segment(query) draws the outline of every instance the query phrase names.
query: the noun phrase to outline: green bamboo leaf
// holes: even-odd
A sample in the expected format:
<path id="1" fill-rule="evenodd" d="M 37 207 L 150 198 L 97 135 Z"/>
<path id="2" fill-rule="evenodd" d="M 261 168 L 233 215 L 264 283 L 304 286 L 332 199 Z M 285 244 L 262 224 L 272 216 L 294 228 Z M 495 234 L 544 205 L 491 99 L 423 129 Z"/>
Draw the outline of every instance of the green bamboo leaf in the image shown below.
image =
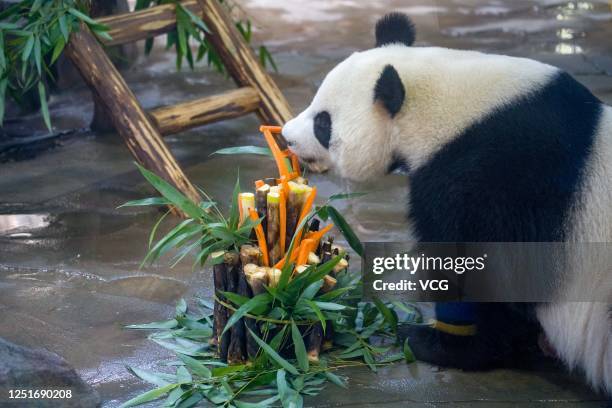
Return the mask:
<path id="1" fill-rule="evenodd" d="M 267 408 L 273 406 L 275 402 L 280 399 L 280 395 L 275 395 L 271 397 L 256 403 L 234 400 L 233 403 L 237 408 Z M 264 390 L 267 392 L 269 390 Z"/>
<path id="2" fill-rule="evenodd" d="M 179 315 L 183 315 L 186 313 L 187 309 L 187 305 L 186 301 L 182 298 L 177 302 L 176 309 L 176 314 Z"/>
<path id="3" fill-rule="evenodd" d="M 76 9 L 72 7 L 68 9 L 68 12 L 80 20 L 81 20 L 89 25 L 98 26 L 100 25 L 94 20 L 85 14 L 81 12 Z"/>
<path id="4" fill-rule="evenodd" d="M 152 245 L 155 238 L 156 232 L 158 228 L 165 218 L 170 214 L 171 210 L 168 210 L 160 217 L 154 226 L 149 236 L 148 245 L 148 249 L 150 250 Z"/>
<path id="5" fill-rule="evenodd" d="M 310 306 L 322 325 L 323 331 L 325 334 L 326 326 L 326 320 L 321 310 L 315 302 L 311 300 L 305 299 L 306 303 Z"/>
<path id="6" fill-rule="evenodd" d="M 309 362 L 303 338 L 301 334 L 299 329 L 292 319 L 291 325 L 291 329 L 292 339 L 294 346 L 295 353 L 298 364 L 302 371 L 308 372 L 309 368 Z"/>
<path id="7" fill-rule="evenodd" d="M 178 367 L 176 372 L 177 382 L 180 384 L 186 384 L 190 383 L 194 380 L 193 379 L 191 375 L 187 369 L 183 366 L 179 366 L 181 367 Z"/>
<path id="8" fill-rule="evenodd" d="M 159 373 L 151 372 L 153 371 L 142 370 L 134 367 L 126 366 L 127 370 L 135 376 L 147 382 L 159 387 L 163 387 L 169 384 L 169 382 L 161 377 Z"/>
<path id="9" fill-rule="evenodd" d="M 41 108 L 42 115 L 45 123 L 49 131 L 53 130 L 52 129 L 49 111 L 48 106 L 45 86 L 42 81 L 38 81 L 38 90 Z"/>
<path id="10" fill-rule="evenodd" d="M 240 183 L 239 176 L 238 174 L 236 181 L 233 192 L 230 211 L 229 226 L 233 231 L 238 227 L 240 210 L 239 209 L 239 205 Z"/>
<path id="11" fill-rule="evenodd" d="M 241 319 L 244 315 L 248 313 L 254 309 L 260 307 L 265 307 L 271 302 L 271 298 L 267 293 L 262 293 L 252 298 L 237 309 L 232 315 L 228 321 L 222 333 L 223 334 L 228 330 Z"/>
<path id="12" fill-rule="evenodd" d="M 57 41 L 54 47 L 50 63 L 53 64 L 61 54 L 64 49 L 65 45 L 65 42 L 62 36 Z"/>
<path id="13" fill-rule="evenodd" d="M 356 193 L 336 194 L 335 194 L 329 197 L 329 201 L 344 200 L 346 200 L 361 197 L 366 195 L 369 193 L 363 192 L 354 192 Z"/>
<path id="14" fill-rule="evenodd" d="M 341 304 L 329 302 L 314 301 L 314 305 L 315 304 L 320 308 L 318 309 L 324 310 L 335 311 L 344 310 L 348 307 L 346 306 Z"/>
<path id="15" fill-rule="evenodd" d="M 209 369 L 203 364 L 199 361 L 187 355 L 179 354 L 178 356 L 193 373 L 201 377 L 206 378 L 212 378 L 212 373 L 210 369 Z"/>
<path id="16" fill-rule="evenodd" d="M 295 375 L 299 375 L 298 370 L 286 360 L 284 359 L 265 342 L 261 339 L 254 333 L 248 328 L 247 329 L 253 338 L 269 357 L 273 359 L 279 365 L 290 373 Z"/>
<path id="17" fill-rule="evenodd" d="M 374 298 L 373 301 L 376 307 L 383 316 L 385 321 L 389 326 L 394 333 L 398 332 L 397 331 L 397 316 L 381 301 L 377 298 Z"/>
<path id="18" fill-rule="evenodd" d="M 41 41 L 39 36 L 36 36 L 35 38 L 33 51 L 34 55 L 35 63 L 39 77 L 42 73 L 42 61 L 41 63 L 42 58 Z"/>
<path id="19" fill-rule="evenodd" d="M 341 288 L 333 290 L 329 292 L 323 294 L 317 297 L 316 300 L 321 301 L 328 301 L 333 300 L 354 289 L 354 287 L 341 287 Z"/>
<path id="20" fill-rule="evenodd" d="M 137 163 L 136 164 L 140 171 L 150 184 L 167 199 L 191 218 L 197 219 L 202 216 L 203 210 L 180 192 L 173 186 L 163 179 Z"/>
<path id="21" fill-rule="evenodd" d="M 29 59 L 31 53 L 34 46 L 34 37 L 30 32 L 29 37 L 24 46 L 21 57 L 22 61 L 25 62 Z"/>
<path id="22" fill-rule="evenodd" d="M 403 352 L 405 360 L 407 363 L 411 363 L 416 361 L 416 358 L 413 353 L 409 345 L 409 340 L 407 337 L 404 342 L 403 348 Z"/>
<path id="23" fill-rule="evenodd" d="M 172 204 L 170 201 L 162 197 L 153 197 L 149 198 L 142 199 L 129 201 L 117 207 L 117 209 L 125 207 L 140 206 L 148 206 L 167 205 Z"/>
<path id="24" fill-rule="evenodd" d="M 269 148 L 265 147 L 255 146 L 237 146 L 235 147 L 223 148 L 212 153 L 211 155 L 217 154 L 224 155 L 229 155 L 250 154 L 268 156 L 272 157 L 272 154 Z"/>
<path id="25" fill-rule="evenodd" d="M 65 43 L 67 43 L 69 39 L 69 32 L 65 15 L 61 15 L 59 18 L 59 26 Z"/>
<path id="26" fill-rule="evenodd" d="M 327 378 L 333 383 L 338 386 L 346 389 L 347 387 L 346 381 L 342 379 L 338 376 L 329 371 L 325 371 L 324 373 Z"/>
<path id="27" fill-rule="evenodd" d="M 233 304 L 238 306 L 239 307 L 246 303 L 250 300 L 250 298 L 231 292 L 221 292 L 221 294 L 231 301 Z"/>
<path id="28" fill-rule="evenodd" d="M 341 214 L 332 206 L 328 206 L 328 213 L 334 224 L 341 232 L 351 247 L 359 256 L 363 256 L 363 248 L 362 244 L 357 236 Z"/>
<path id="29" fill-rule="evenodd" d="M 126 402 L 119 407 L 122 408 L 126 408 L 135 406 L 139 405 L 158 399 L 166 394 L 175 388 L 179 386 L 179 384 L 170 384 L 165 386 L 146 392 Z"/>
<path id="30" fill-rule="evenodd" d="M 147 323 L 145 324 L 128 325 L 124 328 L 131 329 L 142 329 L 146 330 L 161 329 L 172 329 L 178 327 L 178 320 L 174 319 L 164 321 Z"/>

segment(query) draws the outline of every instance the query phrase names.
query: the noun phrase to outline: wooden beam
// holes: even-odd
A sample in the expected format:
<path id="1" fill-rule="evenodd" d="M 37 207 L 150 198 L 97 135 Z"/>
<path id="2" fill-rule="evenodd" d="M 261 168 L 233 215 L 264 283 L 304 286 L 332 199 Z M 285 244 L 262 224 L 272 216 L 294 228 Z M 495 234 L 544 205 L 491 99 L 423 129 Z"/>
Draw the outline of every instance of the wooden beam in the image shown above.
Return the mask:
<path id="1" fill-rule="evenodd" d="M 262 100 L 260 108 L 257 112 L 261 120 L 267 125 L 282 125 L 287 121 L 291 119 L 293 115 L 288 103 L 275 83 L 260 64 L 250 46 L 246 43 L 223 6 L 218 0 L 197 0 L 201 8 L 201 17 L 211 32 L 208 37 L 223 61 L 228 72 L 239 86 L 250 86 L 257 90 Z M 279 143 L 284 146 L 285 142 L 279 134 Z"/>
<path id="2" fill-rule="evenodd" d="M 103 40 L 104 44 L 108 46 L 124 44 L 157 36 L 168 32 L 175 28 L 176 23 L 175 4 L 165 4 L 138 11 L 110 16 L 97 19 L 96 21 L 109 27 L 109 33 L 112 38 L 110 41 Z M 188 0 L 181 3 L 184 7 L 199 15 L 201 9 L 195 0 Z"/>
<path id="3" fill-rule="evenodd" d="M 79 71 L 82 77 L 106 108 L 118 133 L 122 136 L 133 156 L 144 166 L 172 184 L 185 195 L 196 202 L 200 202 L 200 195 L 187 178 L 163 140 L 160 133 L 151 122 L 134 95 L 120 74 L 110 60 L 102 47 L 86 25 L 81 24 L 79 31 L 72 34 L 65 50 L 67 57 L 72 61 Z"/>
<path id="4" fill-rule="evenodd" d="M 170 106 L 153 109 L 149 113 L 160 132 L 165 135 L 173 134 L 209 123 L 242 116 L 255 111 L 259 108 L 261 100 L 256 90 L 250 87 L 245 87 L 220 94 Z"/>

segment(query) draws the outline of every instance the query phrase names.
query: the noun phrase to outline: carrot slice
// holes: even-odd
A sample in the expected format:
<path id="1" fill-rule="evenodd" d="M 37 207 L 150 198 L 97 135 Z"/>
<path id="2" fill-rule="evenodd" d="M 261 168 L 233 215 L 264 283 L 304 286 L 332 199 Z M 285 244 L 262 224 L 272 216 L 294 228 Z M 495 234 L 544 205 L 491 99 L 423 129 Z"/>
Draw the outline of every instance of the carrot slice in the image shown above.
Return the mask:
<path id="1" fill-rule="evenodd" d="M 311 251 L 312 246 L 314 242 L 313 240 L 309 239 L 304 239 L 301 243 L 296 265 L 303 265 L 307 264 L 308 256 Z"/>
<path id="2" fill-rule="evenodd" d="M 255 185 L 256 189 L 257 189 L 263 186 L 266 183 L 262 180 L 257 180 L 255 183 Z"/>
<path id="3" fill-rule="evenodd" d="M 258 242 L 258 246 L 262 252 L 264 266 L 269 266 L 269 257 L 267 247 L 266 240 L 262 225 L 260 224 L 255 227 L 255 231 Z M 259 219 L 257 211 L 253 209 L 250 209 L 249 214 L 251 219 L 255 221 Z"/>
<path id="4" fill-rule="evenodd" d="M 283 254 L 285 253 L 286 229 L 286 219 L 287 221 L 286 208 L 287 195 L 285 191 L 284 187 L 280 192 L 280 201 L 279 205 L 280 219 L 280 249 L 281 249 L 280 253 Z"/>
<path id="5" fill-rule="evenodd" d="M 314 232 L 310 232 L 305 235 L 305 239 L 312 239 L 315 243 L 314 247 L 315 249 L 318 245 L 318 244 L 325 234 L 330 231 L 333 227 L 333 224 L 330 224 L 318 231 Z"/>

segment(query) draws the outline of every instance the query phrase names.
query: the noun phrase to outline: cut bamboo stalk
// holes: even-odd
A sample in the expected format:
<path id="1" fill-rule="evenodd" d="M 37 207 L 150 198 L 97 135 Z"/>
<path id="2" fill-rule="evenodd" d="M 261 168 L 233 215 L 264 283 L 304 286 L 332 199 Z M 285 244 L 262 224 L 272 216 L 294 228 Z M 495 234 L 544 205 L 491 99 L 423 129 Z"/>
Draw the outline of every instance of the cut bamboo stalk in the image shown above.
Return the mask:
<path id="1" fill-rule="evenodd" d="M 214 337 L 216 338 L 217 350 L 222 361 L 227 361 L 227 352 L 229 345 L 229 340 L 230 333 L 226 332 L 222 337 L 221 334 L 228 320 L 228 310 L 224 307 L 215 299 L 213 312 L 214 328 Z M 213 277 L 214 289 L 216 297 L 224 302 L 225 299 L 221 292 L 227 291 L 228 285 L 228 281 L 227 264 L 225 262 L 213 265 Z M 215 257 L 219 257 L 221 253 L 217 253 L 212 256 Z"/>
<path id="2" fill-rule="evenodd" d="M 121 136 L 134 157 L 144 166 L 169 182 L 194 202 L 199 202 L 201 198 L 195 187 L 191 184 L 162 139 L 161 135 L 145 113 L 135 96 L 108 57 L 100 44 L 85 24 L 81 23 L 77 32 L 73 32 L 65 49 L 66 56 L 74 63 L 84 80 L 96 95 L 99 100 L 103 102 L 113 122 L 114 127 Z"/>
<path id="3" fill-rule="evenodd" d="M 299 184 L 308 185 L 308 179 L 301 176 L 298 176 L 295 180 L 295 182 Z"/>
<path id="4" fill-rule="evenodd" d="M 334 266 L 333 273 L 336 275 L 341 272 L 348 268 L 348 262 L 347 260 L 343 258 Z"/>
<path id="5" fill-rule="evenodd" d="M 280 244 L 280 193 L 272 191 L 267 196 L 267 243 L 270 261 L 270 265 L 274 265 L 280 260 L 282 256 Z"/>
<path id="6" fill-rule="evenodd" d="M 250 210 L 255 209 L 255 197 L 253 193 L 248 192 L 244 193 L 239 193 L 239 206 L 240 222 L 242 223 L 246 219 L 250 217 Z"/>
<path id="7" fill-rule="evenodd" d="M 323 331 L 321 322 L 316 322 L 311 328 L 307 335 L 307 354 L 309 362 L 318 362 L 323 340 Z"/>
<path id="8" fill-rule="evenodd" d="M 333 345 L 334 329 L 332 324 L 327 324 L 326 327 L 323 340 L 322 351 L 326 351 L 332 349 Z"/>
<path id="9" fill-rule="evenodd" d="M 268 277 L 267 268 L 258 266 L 254 264 L 246 264 L 243 268 L 244 273 L 254 295 L 256 295 L 266 292 L 264 285 L 268 285 Z"/>
<path id="10" fill-rule="evenodd" d="M 287 221 L 286 223 L 287 227 L 285 248 L 289 248 L 292 239 L 293 239 L 304 200 L 304 193 L 305 191 L 302 186 L 294 182 L 289 182 L 289 192 L 287 200 Z"/>
<path id="11" fill-rule="evenodd" d="M 229 329 L 230 339 L 227 354 L 227 361 L 229 365 L 241 364 L 245 362 L 246 358 L 246 333 L 244 325 L 244 319 L 240 319 Z M 241 265 L 238 264 L 229 268 L 227 283 L 227 291 L 230 292 L 240 294 L 239 286 L 241 281 L 242 269 Z M 230 317 L 234 312 L 230 310 L 228 314 Z M 246 280 L 244 284 L 246 285 Z"/>
<path id="12" fill-rule="evenodd" d="M 258 247 L 251 245 L 243 245 L 240 249 L 240 258 L 242 266 L 243 265 L 253 264 L 260 265 L 262 255 L 261 251 Z"/>
<path id="13" fill-rule="evenodd" d="M 263 231 L 266 232 L 267 230 L 267 196 L 270 190 L 270 184 L 265 184 L 256 189 L 256 207 L 258 216 L 262 219 L 261 224 Z"/>
<path id="14" fill-rule="evenodd" d="M 265 184 L 267 184 L 271 187 L 273 187 L 277 185 L 277 179 L 275 178 L 266 178 L 263 180 Z"/>
<path id="15" fill-rule="evenodd" d="M 258 109 L 260 101 L 259 95 L 252 87 L 245 87 L 225 92 L 219 94 L 169 106 L 155 108 L 148 112 L 159 130 L 164 136 L 178 133 L 207 124 L 233 118 L 241 117 Z"/>
<path id="16" fill-rule="evenodd" d="M 268 282 L 270 287 L 275 287 L 277 286 L 280 279 L 281 274 L 281 270 L 276 268 L 266 268 L 267 278 L 268 276 Z"/>
<path id="17" fill-rule="evenodd" d="M 315 252 L 311 252 L 308 254 L 307 263 L 309 265 L 317 265 L 321 263 L 321 259 L 317 256 Z"/>
<path id="18" fill-rule="evenodd" d="M 337 280 L 331 276 L 330 275 L 326 275 L 323 279 L 323 285 L 320 290 L 322 293 L 326 293 L 331 291 L 336 286 L 337 282 Z"/>

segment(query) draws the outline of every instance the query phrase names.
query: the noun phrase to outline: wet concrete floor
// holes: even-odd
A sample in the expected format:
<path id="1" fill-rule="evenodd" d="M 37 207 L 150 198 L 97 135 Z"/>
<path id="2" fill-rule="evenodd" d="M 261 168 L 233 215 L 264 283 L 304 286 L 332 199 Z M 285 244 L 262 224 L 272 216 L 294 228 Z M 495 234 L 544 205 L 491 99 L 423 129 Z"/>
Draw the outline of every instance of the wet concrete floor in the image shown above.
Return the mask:
<path id="1" fill-rule="evenodd" d="M 113 407 L 149 387 L 127 373 L 125 364 L 148 368 L 167 358 L 170 354 L 147 341 L 144 333 L 122 330 L 124 324 L 159 320 L 171 314 L 177 298 L 211 294 L 210 270 L 193 270 L 188 262 L 171 269 L 163 261 L 139 270 L 149 231 L 159 212 L 152 210 L 115 208 L 125 201 L 151 195 L 117 135 L 81 131 L 32 159 L 0 163 L 0 336 L 23 345 L 47 348 L 65 357 L 101 394 L 105 407 Z M 256 23 L 255 41 L 266 43 L 280 68 L 275 77 L 296 111 L 306 106 L 327 71 L 352 52 L 372 46 L 372 26 L 378 17 L 392 9 L 411 14 L 418 29 L 417 45 L 436 45 L 530 57 L 565 68 L 605 101 L 612 103 L 612 6 L 609 1 L 505 0 L 377 0 L 373 1 L 337 0 L 290 1 L 240 0 L 240 4 Z M 307 400 L 310 406 L 459 406 L 513 407 L 518 406 L 605 406 L 605 402 L 575 378 L 554 367 L 535 371 L 499 370 L 483 373 L 468 373 L 416 364 L 409 367 L 399 364 L 374 374 L 364 369 L 345 373 L 351 378 L 349 392 L 331 387 L 318 398 Z M 244 186 L 275 171 L 272 161 L 251 157 L 210 156 L 219 148 L 236 145 L 261 144 L 256 117 L 247 117 L 196 129 L 166 139 L 191 179 L 218 199 L 229 196 L 239 166 Z M 350 185 L 330 175 L 312 176 L 321 193 L 320 199 L 339 191 L 371 191 L 370 195 L 340 207 L 363 240 L 391 241 L 405 238 L 404 207 L 405 179 L 393 175 L 373 185 Z M 150 58 L 141 57 L 124 75 L 146 108 L 179 102 L 233 88 L 231 81 L 202 67 L 177 73 L 174 68 L 174 55 L 158 47 Z M 86 128 L 93 109 L 86 89 L 77 84 L 67 92 L 51 97 L 51 111 L 56 129 Z M 35 114 L 10 121 L 11 129 L 34 134 L 43 132 L 43 124 Z"/>

